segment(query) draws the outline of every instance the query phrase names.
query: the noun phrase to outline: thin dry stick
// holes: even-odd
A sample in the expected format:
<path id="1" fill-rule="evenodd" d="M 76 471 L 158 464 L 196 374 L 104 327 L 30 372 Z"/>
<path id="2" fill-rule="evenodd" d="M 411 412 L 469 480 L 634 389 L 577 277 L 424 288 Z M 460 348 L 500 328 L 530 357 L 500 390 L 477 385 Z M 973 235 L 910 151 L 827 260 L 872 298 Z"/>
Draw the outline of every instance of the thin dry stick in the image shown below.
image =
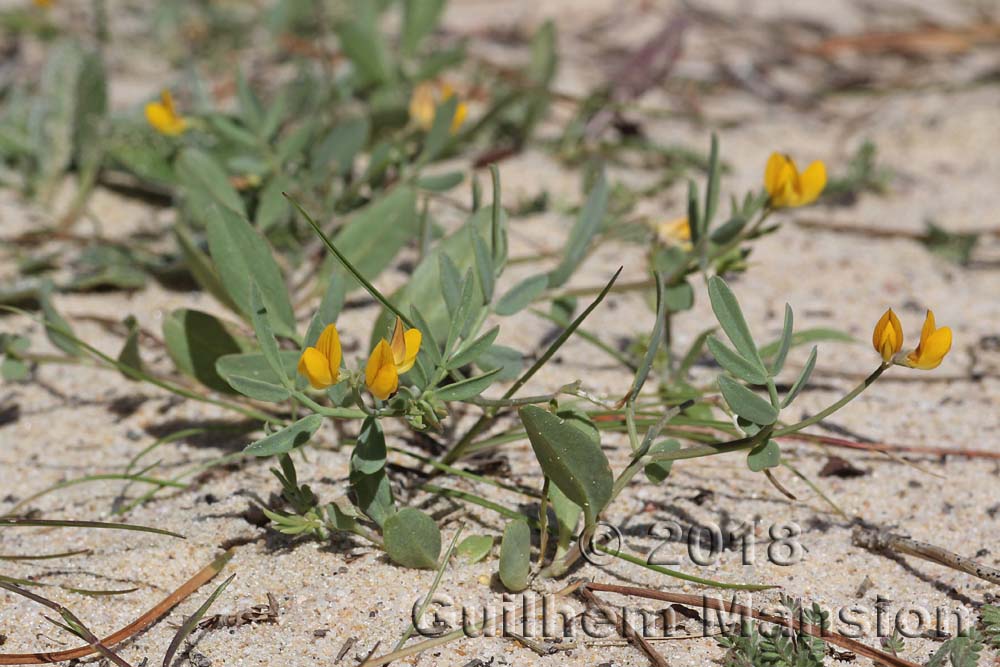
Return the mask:
<path id="1" fill-rule="evenodd" d="M 901 453 L 923 454 L 937 456 L 956 456 L 970 458 L 1000 459 L 1000 451 L 995 451 L 976 449 L 940 447 L 878 443 L 862 443 L 834 437 L 801 433 L 779 436 L 777 440 L 797 440 L 817 442 L 831 446 L 888 453 L 896 452 Z"/>
<path id="2" fill-rule="evenodd" d="M 105 646 L 113 646 L 148 628 L 183 600 L 218 574 L 233 555 L 233 551 L 229 550 L 214 560 L 152 609 L 127 626 L 103 639 L 100 643 Z M 63 651 L 20 654 L 0 654 L 0 665 L 46 664 L 79 659 L 95 653 L 95 649 L 92 645 Z"/>
<path id="3" fill-rule="evenodd" d="M 934 545 L 892 533 L 886 530 L 875 528 L 856 527 L 852 535 L 852 542 L 857 546 L 877 552 L 896 552 L 921 558 L 971 575 L 995 584 L 1000 585 L 1000 571 Z"/>
<path id="4" fill-rule="evenodd" d="M 890 667 L 920 667 L 919 665 L 868 646 L 839 634 L 825 630 L 815 625 L 799 622 L 793 619 L 769 615 L 744 606 L 709 597 L 667 592 L 643 588 L 595 583 L 586 583 L 587 588 L 630 596 L 641 597 L 706 609 L 710 609 L 752 617 L 762 621 L 785 627 L 790 627 L 796 631 L 810 635 Z"/>
<path id="5" fill-rule="evenodd" d="M 669 663 L 653 648 L 651 644 L 628 623 L 625 618 L 616 612 L 613 608 L 602 601 L 585 585 L 578 589 L 577 594 L 582 597 L 585 601 L 601 610 L 609 620 L 613 622 L 618 629 L 621 636 L 642 650 L 646 655 L 654 667 L 669 667 Z"/>

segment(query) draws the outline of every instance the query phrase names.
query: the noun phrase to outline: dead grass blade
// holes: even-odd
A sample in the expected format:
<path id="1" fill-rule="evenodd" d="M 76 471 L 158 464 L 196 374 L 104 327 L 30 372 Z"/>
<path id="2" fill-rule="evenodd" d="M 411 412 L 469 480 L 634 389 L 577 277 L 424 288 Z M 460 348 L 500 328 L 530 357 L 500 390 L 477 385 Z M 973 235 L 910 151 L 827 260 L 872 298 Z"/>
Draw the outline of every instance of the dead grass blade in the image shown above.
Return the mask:
<path id="1" fill-rule="evenodd" d="M 624 617 L 616 612 L 613 608 L 602 601 L 585 585 L 577 589 L 577 594 L 589 604 L 599 609 L 616 627 L 620 635 L 645 653 L 651 664 L 655 667 L 669 667 L 669 663 L 657 652 L 649 642 L 628 623 Z"/>
<path id="2" fill-rule="evenodd" d="M 155 623 L 175 606 L 217 575 L 231 558 L 234 551 L 229 550 L 217 558 L 150 610 L 128 625 L 100 641 L 101 646 L 114 646 L 146 629 Z M 46 664 L 79 659 L 98 652 L 92 645 L 73 649 L 55 652 L 46 652 L 19 654 L 0 654 L 0 665 Z"/>
<path id="3" fill-rule="evenodd" d="M 97 652 L 120 667 L 132 667 L 129 663 L 112 651 L 87 628 L 70 610 L 59 604 L 8 582 L 0 581 L 0 587 L 49 608 L 58 613 L 66 623 L 60 623 L 46 616 L 46 620 L 68 632 L 78 636 L 88 642 L 89 646 L 85 649 L 89 652 Z"/>

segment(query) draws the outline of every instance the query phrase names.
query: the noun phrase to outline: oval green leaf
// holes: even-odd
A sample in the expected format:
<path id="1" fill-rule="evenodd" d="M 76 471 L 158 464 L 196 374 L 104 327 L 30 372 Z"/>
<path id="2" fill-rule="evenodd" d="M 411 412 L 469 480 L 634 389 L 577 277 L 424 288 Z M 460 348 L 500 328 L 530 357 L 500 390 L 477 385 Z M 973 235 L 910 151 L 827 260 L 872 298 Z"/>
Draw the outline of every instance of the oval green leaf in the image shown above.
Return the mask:
<path id="1" fill-rule="evenodd" d="M 777 420 L 778 410 L 769 402 L 737 382 L 725 376 L 719 376 L 718 381 L 723 396 L 730 408 L 739 416 L 755 424 L 764 425 L 772 424 Z"/>
<path id="2" fill-rule="evenodd" d="M 499 570 L 499 576 L 501 581 L 507 589 L 513 592 L 520 592 L 527 588 L 530 572 L 531 531 L 527 523 L 521 519 L 517 519 L 508 523 L 504 531 L 501 544 Z"/>
<path id="3" fill-rule="evenodd" d="M 392 561 L 405 567 L 431 569 L 436 567 L 441 548 L 441 536 L 438 527 L 430 516 L 414 508 L 403 508 L 388 518 L 384 524 L 384 541 L 386 551 Z"/>
<path id="4" fill-rule="evenodd" d="M 244 451 L 249 454 L 260 457 L 271 456 L 288 452 L 307 443 L 322 424 L 323 417 L 317 414 L 313 414 L 299 420 L 289 426 L 266 437 L 246 447 Z"/>
<path id="5" fill-rule="evenodd" d="M 536 406 L 521 407 L 519 414 L 524 425 L 530 442 L 545 475 L 551 479 L 569 499 L 582 508 L 588 526 L 592 525 L 611 497 L 613 482 L 613 475 L 608 461 L 600 446 L 600 442 L 584 430 Z"/>

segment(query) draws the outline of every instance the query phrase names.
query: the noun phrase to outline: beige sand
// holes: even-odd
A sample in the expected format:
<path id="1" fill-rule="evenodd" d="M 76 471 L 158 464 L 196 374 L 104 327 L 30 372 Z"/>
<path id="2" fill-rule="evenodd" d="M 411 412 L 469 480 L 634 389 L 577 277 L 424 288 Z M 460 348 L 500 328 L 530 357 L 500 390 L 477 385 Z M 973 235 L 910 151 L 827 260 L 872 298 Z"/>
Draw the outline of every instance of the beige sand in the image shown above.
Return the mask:
<path id="1" fill-rule="evenodd" d="M 952 231 L 999 226 L 1000 94 L 995 82 L 996 46 L 978 46 L 963 54 L 908 62 L 890 55 L 867 61 L 892 86 L 878 93 L 807 98 L 799 108 L 766 102 L 742 88 L 727 85 L 696 92 L 692 84 L 670 84 L 643 97 L 641 107 L 677 110 L 643 124 L 654 138 L 700 149 L 717 126 L 730 172 L 725 195 L 757 186 L 768 152 L 779 148 L 805 161 L 822 157 L 837 173 L 863 138 L 877 142 L 881 161 L 898 175 L 886 196 L 865 195 L 851 208 L 812 208 L 783 214 L 784 228 L 758 245 L 749 271 L 733 283 L 755 332 L 777 336 L 784 301 L 795 306 L 797 327 L 835 326 L 865 340 L 882 310 L 893 305 L 914 341 L 926 306 L 955 331 L 955 351 L 931 374 L 894 368 L 878 386 L 830 421 L 852 433 L 876 441 L 1000 451 L 1000 362 L 981 342 L 1000 333 L 1000 278 L 996 238 L 984 237 L 974 265 L 964 270 L 935 257 L 915 242 L 798 228 L 797 219 L 916 232 L 930 219 Z M 222 544 L 239 543 L 228 571 L 238 575 L 213 612 L 231 613 L 275 595 L 282 607 L 280 622 L 198 633 L 196 650 L 217 665 L 330 665 L 349 637 L 358 640 L 339 664 L 352 665 L 381 641 L 380 654 L 392 647 L 407 627 L 411 606 L 431 584 L 434 573 L 398 568 L 359 541 L 336 540 L 331 544 L 289 539 L 246 522 L 247 507 L 277 490 L 266 463 L 253 461 L 205 477 L 189 490 L 169 493 L 129 514 L 128 521 L 180 531 L 186 540 L 98 531 L 20 529 L 0 531 L 0 555 L 88 548 L 92 553 L 66 561 L 4 564 L 4 574 L 94 589 L 139 587 L 131 594 L 104 599 L 45 589 L 102 635 L 127 624 L 217 555 Z M 685 524 L 760 519 L 756 565 L 743 567 L 736 552 L 723 552 L 717 565 L 699 568 L 684 559 L 679 570 L 725 581 L 779 584 L 783 593 L 836 608 L 857 603 L 873 611 L 877 595 L 890 600 L 891 613 L 906 605 L 951 609 L 994 600 L 997 587 L 925 561 L 887 559 L 852 547 L 849 527 L 800 481 L 782 469 L 777 476 L 800 500 L 793 503 L 745 466 L 742 455 L 682 462 L 663 486 L 635 482 L 608 512 L 608 520 L 636 529 L 625 545 L 640 554 L 658 544 L 642 528 L 674 520 Z M 163 393 L 90 368 L 44 366 L 35 383 L 0 386 L 0 405 L 19 405 L 22 418 L 0 429 L 0 513 L 18 499 L 62 480 L 119 470 L 119 465 L 165 432 L 229 415 L 201 404 L 173 402 Z M 787 442 L 784 452 L 848 512 L 998 566 L 1000 562 L 997 462 L 917 457 L 921 470 L 882 457 L 835 451 L 870 473 L 857 479 L 816 478 L 827 457 L 817 447 Z M 676 5 L 668 2 L 487 2 L 453 1 L 445 25 L 456 32 L 480 34 L 483 28 L 530 30 L 548 16 L 559 22 L 562 61 L 558 89 L 578 96 L 603 79 L 611 59 L 653 32 Z M 921 17 L 960 27 L 975 22 L 974 3 L 942 3 L 931 10 L 903 1 L 870 13 L 849 2 L 793 3 L 768 0 L 736 14 L 736 2 L 715 2 L 731 25 L 696 16 L 677 73 L 690 81 L 715 79 L 720 62 L 743 68 L 772 50 L 768 20 L 803 18 L 839 34 L 871 29 L 913 29 Z M 60 295 L 58 305 L 86 339 L 112 353 L 121 343 L 79 316 L 136 317 L 155 332 L 168 312 L 182 305 L 219 311 L 206 295 L 169 292 L 153 285 L 139 294 Z M 542 658 L 510 639 L 480 638 L 443 645 L 420 656 L 420 665 L 512 664 L 645 665 L 648 660 L 632 646 L 583 646 Z M 598 395 L 621 396 L 631 379 L 581 341 L 571 341 L 525 391 L 548 391 L 576 378 Z M 869 346 L 823 345 L 813 383 L 793 410 L 810 413 L 837 399 L 878 362 Z M 578 201 L 578 177 L 538 150 L 503 162 L 504 193 L 510 202 L 548 190 L 556 207 Z M 3 652 L 56 650 L 77 644 L 45 621 L 31 602 L 3 592 L 0 615 Z M 48 518 L 109 519 L 120 481 L 74 487 L 30 503 Z M 326 500 L 344 493 L 349 454 L 325 426 L 299 471 Z M 609 342 L 633 335 L 651 325 L 652 315 L 638 295 L 612 295 L 587 324 Z M 500 603 L 501 595 L 488 584 L 497 567 L 496 552 L 482 564 L 451 566 L 440 589 L 459 604 Z M 209 595 L 207 586 L 121 650 L 129 661 L 158 663 L 178 624 Z M 107 234 L 124 234 L 154 225 L 161 213 L 101 191 L 91 205 Z M 622 263 L 626 280 L 644 276 L 643 252 L 635 246 L 607 245 L 588 259 L 573 285 L 599 285 Z M 515 221 L 511 233 L 514 255 L 557 247 L 571 220 L 554 212 Z M 150 460 L 162 460 L 159 475 L 236 450 L 246 443 L 209 437 L 162 447 Z M 572 576 L 700 593 L 706 590 L 617 561 L 603 567 L 585 566 Z M 787 522 L 802 526 L 803 560 L 786 568 L 766 562 L 767 526 Z M 155 90 L 154 64 L 117 60 L 116 105 L 130 104 Z M 658 642 L 657 647 L 672 665 L 706 665 L 723 655 L 711 638 Z M 780 65 L 773 81 L 790 92 L 810 91 L 825 70 L 814 59 Z M 525 314 L 504 324 L 502 343 L 533 350 L 550 329 L 546 323 Z M 29 228 L 41 211 L 9 192 L 0 192 L 4 237 Z M 541 483 L 526 442 L 507 447 L 514 481 L 535 487 Z M 676 187 L 640 204 L 644 214 L 668 218 L 682 213 L 683 189 Z M 682 346 L 713 321 L 703 297 L 693 314 L 678 320 L 676 338 Z M 366 340 L 374 310 L 346 311 L 340 327 L 348 341 Z M 465 532 L 497 534 L 504 524 L 492 513 L 464 507 Z M 476 42 L 472 50 L 483 57 L 524 59 L 523 49 Z M 2 328 L 30 333 L 37 349 L 48 347 L 38 327 L 25 319 L 6 317 Z M 922 663 L 937 644 L 909 639 L 903 657 Z M 623 439 L 605 437 L 616 470 L 628 459 Z M 616 170 L 613 177 L 648 183 L 656 173 Z M 534 269 L 518 264 L 504 278 L 508 286 Z M 805 349 L 791 353 L 789 378 L 805 360 Z M 514 504 L 521 498 L 478 488 L 488 497 Z M 147 364 L 166 370 L 163 354 L 146 352 Z M 117 416 L 108 408 L 134 400 L 135 411 Z M 443 514 L 456 507 L 438 500 L 427 508 Z M 775 602 L 777 591 L 755 595 L 755 603 Z M 699 123 L 682 112 L 694 106 L 705 114 Z M 842 66 L 865 70 L 863 61 L 846 59 Z M 384 275 L 381 285 L 397 284 L 403 276 Z M 450 519 L 443 532 L 449 540 L 458 524 Z M 793 39 L 817 39 L 790 27 Z M 556 590 L 561 582 L 541 582 L 542 590 Z M 698 623 L 689 620 L 684 631 L 698 634 Z M 856 594 L 864 579 L 872 580 L 867 593 Z"/>

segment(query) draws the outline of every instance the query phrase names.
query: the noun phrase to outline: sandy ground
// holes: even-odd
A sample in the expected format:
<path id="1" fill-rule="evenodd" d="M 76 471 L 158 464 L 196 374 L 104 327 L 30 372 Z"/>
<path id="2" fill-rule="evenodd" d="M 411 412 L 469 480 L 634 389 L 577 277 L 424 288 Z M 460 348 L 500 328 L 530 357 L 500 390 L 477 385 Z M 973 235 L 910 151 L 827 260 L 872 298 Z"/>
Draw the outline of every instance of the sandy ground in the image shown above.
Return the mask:
<path id="1" fill-rule="evenodd" d="M 897 174 L 887 195 L 864 195 L 849 208 L 818 207 L 782 214 L 785 226 L 756 246 L 750 270 L 733 283 L 755 331 L 763 337 L 778 335 L 784 301 L 795 306 L 797 327 L 837 326 L 865 341 L 880 313 L 893 305 L 914 342 L 927 306 L 956 333 L 954 351 L 932 374 L 893 368 L 877 386 L 814 432 L 894 443 L 1000 451 L 1000 355 L 988 345 L 1000 332 L 1000 244 L 986 236 L 967 269 L 945 262 L 907 238 L 882 238 L 797 226 L 796 219 L 913 232 L 930 220 L 952 231 L 997 227 L 1000 124 L 995 47 L 977 45 L 965 52 L 909 61 L 886 55 L 876 61 L 891 83 L 874 92 L 771 102 L 738 84 L 697 89 L 668 83 L 641 99 L 641 107 L 677 110 L 642 122 L 655 139 L 699 148 L 717 128 L 729 167 L 724 194 L 757 187 L 768 152 L 782 149 L 805 161 L 822 157 L 836 174 L 864 138 L 877 143 L 880 161 Z M 51 588 L 43 592 L 65 604 L 101 636 L 129 623 L 230 545 L 237 545 L 227 572 L 238 575 L 212 611 L 229 614 L 275 596 L 281 605 L 280 622 L 195 633 L 196 652 L 216 665 L 354 665 L 380 642 L 379 654 L 393 647 L 408 625 L 411 606 L 429 588 L 435 573 L 398 568 L 360 541 L 338 540 L 326 544 L 283 537 L 246 520 L 252 502 L 277 490 L 266 463 L 251 460 L 202 476 L 190 489 L 167 493 L 128 514 L 128 521 L 179 531 L 186 539 L 100 531 L 17 529 L 0 532 L 0 556 L 89 548 L 89 554 L 53 563 L 6 562 L 4 574 L 93 589 L 138 588 L 127 596 L 89 597 Z M 682 557 L 678 570 L 723 581 L 777 584 L 781 593 L 838 609 L 857 604 L 867 625 L 874 624 L 876 599 L 884 598 L 890 621 L 905 606 L 953 610 L 996 600 L 997 587 L 926 561 L 880 557 L 852 546 L 848 524 L 787 470 L 776 474 L 800 500 L 784 498 L 762 476 L 748 472 L 741 455 L 683 462 L 661 487 L 636 480 L 607 514 L 624 529 L 629 550 L 642 554 L 662 543 L 668 521 L 706 526 L 757 520 L 756 562 L 745 566 L 734 550 L 704 568 Z M 230 416 L 205 404 L 175 402 L 163 393 L 87 367 L 43 366 L 32 383 L 0 385 L 0 406 L 21 416 L 0 426 L 0 513 L 26 496 L 65 479 L 112 471 L 164 433 Z M 853 479 L 816 478 L 829 452 L 789 441 L 782 451 L 847 512 L 1000 567 L 1000 463 L 954 457 L 912 457 L 912 463 L 836 450 L 868 474 Z M 676 73 L 688 81 L 711 80 L 722 62 L 736 66 L 769 57 L 767 32 L 777 20 L 815 21 L 827 34 L 914 28 L 921 17 L 960 27 L 978 21 L 974 3 L 889 3 L 878 11 L 850 2 L 794 3 L 770 0 L 752 3 L 720 24 L 707 9 L 732 9 L 721 0 L 694 17 Z M 454 32 L 475 33 L 484 26 L 530 30 L 549 16 L 558 20 L 563 63 L 556 88 L 570 96 L 582 94 L 605 77 L 613 57 L 653 32 L 676 7 L 668 2 L 469 2 L 452 2 L 444 24 Z M 623 642 L 582 642 L 570 652 L 540 657 L 511 639 L 475 638 L 436 647 L 419 657 L 420 665 L 645 665 L 648 659 Z M 138 294 L 61 295 L 56 303 L 86 340 L 113 354 L 121 343 L 81 316 L 135 317 L 154 332 L 173 307 L 218 308 L 203 294 L 169 292 L 154 285 Z M 631 379 L 581 341 L 571 341 L 525 391 L 546 391 L 578 378 L 597 395 L 621 396 Z M 793 409 L 809 415 L 839 397 L 877 365 L 869 346 L 825 344 L 811 385 Z M 511 202 L 547 189 L 556 205 L 578 201 L 578 175 L 531 149 L 503 163 L 504 192 Z M 56 650 L 76 644 L 44 620 L 32 602 L 3 592 L 0 597 L 0 652 Z M 109 519 L 121 481 L 68 488 L 29 504 L 48 518 Z M 323 427 L 299 472 L 328 501 L 345 492 L 349 457 L 332 428 Z M 475 565 L 453 563 L 439 589 L 458 605 L 501 604 L 494 555 Z M 615 294 L 593 315 L 588 327 L 610 342 L 629 337 L 649 327 L 653 316 L 638 295 Z M 127 660 L 158 662 L 179 623 L 207 597 L 207 586 L 121 649 Z M 153 457 L 168 472 L 239 450 L 248 440 L 208 436 L 162 446 Z M 93 216 L 116 235 L 152 227 L 163 213 L 100 191 L 92 202 Z M 599 285 L 622 263 L 626 280 L 644 276 L 642 248 L 609 243 L 588 259 L 573 285 Z M 510 233 L 514 255 L 556 247 L 572 220 L 554 212 L 515 220 Z M 701 594 L 705 589 L 618 561 L 579 569 L 572 576 Z M 503 525 L 496 515 L 418 496 L 411 501 L 443 517 L 446 542 L 462 521 L 466 533 L 498 534 Z M 656 643 L 671 665 L 710 665 L 724 654 L 712 639 L 693 638 Z M 791 523 L 801 527 L 802 560 L 786 567 L 767 562 L 768 527 Z M 533 350 L 551 327 L 525 314 L 506 323 L 500 342 Z M 9 192 L 0 192 L 3 236 L 29 228 L 38 211 Z M 812 89 L 821 66 L 781 62 L 773 79 L 789 91 Z M 507 447 L 512 480 L 535 488 L 541 483 L 526 442 Z M 675 336 L 682 347 L 713 321 L 703 297 L 692 314 L 679 319 Z M 643 213 L 668 219 L 681 212 L 683 192 L 675 187 L 641 204 Z M 366 339 L 374 311 L 364 308 L 346 311 L 338 324 L 349 342 Z M 23 318 L 5 317 L 3 329 L 31 333 L 34 349 L 48 348 L 39 328 Z M 929 639 L 908 640 L 903 657 L 922 663 L 937 646 Z M 626 462 L 627 443 L 608 434 L 604 441 L 616 470 Z M 481 56 L 523 58 L 524 50 L 482 41 Z M 148 94 L 133 82 L 113 89 L 119 106 Z M 618 170 L 612 176 L 643 183 L 656 174 Z M 805 360 L 805 349 L 796 349 L 786 372 L 791 379 Z M 517 265 L 503 279 L 509 286 L 533 268 Z M 516 504 L 518 497 L 480 488 L 490 498 Z M 146 352 L 148 364 L 166 369 L 162 353 Z M 774 603 L 778 590 L 754 595 L 757 604 Z M 699 623 L 689 620 L 678 634 L 699 634 Z M 555 591 L 566 582 L 542 582 L 539 590 Z M 668 543 L 662 553 L 681 554 L 681 545 Z M 383 276 L 384 286 L 400 282 L 399 273 Z M 355 643 L 334 663 L 349 638 Z M 863 640 L 875 644 L 873 626 Z M 690 104 L 704 115 L 692 120 Z"/>

